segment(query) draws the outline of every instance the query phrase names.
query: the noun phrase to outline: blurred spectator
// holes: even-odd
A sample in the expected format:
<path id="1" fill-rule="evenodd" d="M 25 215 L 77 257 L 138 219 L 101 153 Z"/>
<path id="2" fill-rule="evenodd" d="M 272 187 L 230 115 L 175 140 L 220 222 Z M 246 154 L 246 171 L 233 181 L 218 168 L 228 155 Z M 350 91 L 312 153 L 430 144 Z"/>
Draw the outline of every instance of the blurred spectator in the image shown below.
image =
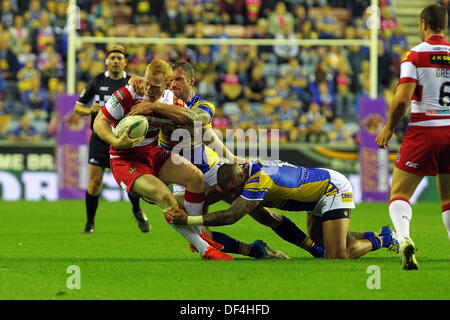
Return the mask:
<path id="1" fill-rule="evenodd" d="M 369 98 L 370 96 L 370 79 L 368 78 L 364 81 L 362 81 L 361 85 L 362 85 L 361 89 L 357 95 L 355 99 L 355 111 L 357 115 L 359 112 L 359 106 L 363 98 Z"/>
<path id="2" fill-rule="evenodd" d="M 150 61 L 153 60 L 157 59 L 158 60 L 163 60 L 168 62 L 170 61 L 169 48 L 165 44 L 157 43 L 155 44 L 154 44 L 151 51 L 152 51 L 151 55 L 150 56 Z M 148 65 L 148 60 L 147 63 Z"/>
<path id="3" fill-rule="evenodd" d="M 213 128 L 221 133 L 222 137 L 226 137 L 226 129 L 230 128 L 231 122 L 230 118 L 225 115 L 224 116 L 223 109 L 219 107 L 217 108 L 216 109 L 215 115 L 213 118 L 212 122 L 212 126 Z"/>
<path id="4" fill-rule="evenodd" d="M 8 140 L 13 141 L 37 141 L 41 138 L 36 128 L 30 123 L 30 119 L 28 115 L 25 114 L 21 116 L 20 121 L 20 125 L 15 129 L 8 134 Z"/>
<path id="5" fill-rule="evenodd" d="M 19 119 L 21 115 L 25 114 L 25 107 L 20 99 L 17 95 L 17 92 L 13 90 L 9 90 L 11 91 L 6 91 L 2 99 L 4 111 L 10 115 L 11 115 L 12 119 Z"/>
<path id="6" fill-rule="evenodd" d="M 274 113 L 274 108 L 269 104 L 268 103 L 264 103 L 261 109 L 261 113 L 257 116 L 256 123 L 256 127 L 259 129 L 265 129 L 278 128 L 276 125 L 276 120 L 277 122 L 275 111 Z"/>
<path id="7" fill-rule="evenodd" d="M 296 5 L 294 10 L 295 20 L 295 25 L 294 29 L 296 33 L 301 33 L 302 31 L 302 27 L 305 22 L 309 22 L 312 28 L 312 26 L 313 20 L 311 19 L 306 10 L 305 6 L 301 5 Z"/>
<path id="8" fill-rule="evenodd" d="M 318 87 L 318 91 L 314 94 L 312 98 L 312 102 L 315 102 L 328 110 L 335 110 L 336 104 L 336 95 L 332 92 L 330 91 L 328 82 L 323 81 L 319 83 Z"/>
<path id="9" fill-rule="evenodd" d="M 26 23 L 24 23 L 32 29 L 36 29 L 39 28 L 41 15 L 43 11 L 40 0 L 31 0 L 29 6 L 29 10 L 25 12 L 25 15 L 24 15 Z"/>
<path id="10" fill-rule="evenodd" d="M 228 24 L 236 24 L 243 25 L 245 20 L 244 21 L 245 0 L 218 0 L 219 4 L 219 13 L 224 22 Z M 217 1 L 206 0 L 208 6 L 210 2 L 211 3 L 215 3 Z"/>
<path id="11" fill-rule="evenodd" d="M 220 74 L 225 73 L 226 71 L 227 66 L 230 61 L 237 61 L 239 58 L 233 49 L 232 51 L 230 46 L 226 44 L 222 44 L 219 48 L 219 52 L 217 52 L 214 56 L 214 63 L 216 67 L 216 71 Z"/>
<path id="12" fill-rule="evenodd" d="M 225 32 L 225 25 L 222 23 L 217 23 L 215 26 L 214 34 L 209 38 L 214 39 L 224 39 L 224 40 L 232 38 Z M 220 45 L 211 45 L 211 52 L 213 56 L 220 50 Z M 233 50 L 233 47 L 230 47 L 230 50 Z"/>
<path id="13" fill-rule="evenodd" d="M 45 88 L 49 88 L 48 81 L 52 78 L 60 79 L 64 79 L 65 75 L 64 65 L 63 64 L 61 60 L 61 57 L 56 52 L 52 54 L 51 54 L 49 58 L 48 64 L 42 70 L 42 77 L 43 83 Z"/>
<path id="14" fill-rule="evenodd" d="M 318 19 L 317 19 L 315 24 L 316 28 L 319 33 L 319 39 L 328 39 L 339 38 L 341 35 L 340 25 L 337 19 L 333 16 L 331 7 L 328 5 L 324 5 L 322 8 L 322 13 Z"/>
<path id="15" fill-rule="evenodd" d="M 392 58 L 390 53 L 384 48 L 384 44 L 382 41 L 378 41 L 378 79 L 379 85 L 381 90 L 389 86 L 391 79 L 393 75 L 392 64 Z"/>
<path id="16" fill-rule="evenodd" d="M 357 118 L 354 107 L 355 100 L 355 96 L 350 90 L 349 85 L 345 83 L 337 85 L 337 93 L 336 97 L 337 101 L 336 108 L 336 116 L 341 117 L 347 118 L 351 116 Z"/>
<path id="17" fill-rule="evenodd" d="M 150 17 L 153 16 L 152 9 L 150 1 L 142 0 L 132 0 L 131 2 L 131 6 L 133 10 L 133 23 L 136 25 L 147 23 L 150 21 Z"/>
<path id="18" fill-rule="evenodd" d="M 178 9 L 178 5 L 177 0 L 166 0 L 165 3 L 166 7 L 161 16 L 160 21 L 161 31 L 168 33 L 170 37 L 174 37 L 178 34 L 183 33 L 185 28 L 185 20 L 181 15 Z"/>
<path id="19" fill-rule="evenodd" d="M 192 62 L 194 66 L 198 73 L 198 78 L 201 79 L 202 75 L 211 72 L 215 70 L 215 65 L 212 53 L 211 52 L 211 47 L 208 45 L 199 45 L 196 52 L 194 58 Z"/>
<path id="20" fill-rule="evenodd" d="M 360 83 L 358 77 L 361 72 L 362 61 L 368 61 L 368 55 L 362 51 L 360 46 L 349 46 L 348 51 L 347 58 L 349 63 L 349 67 L 352 71 L 351 91 L 356 94 L 360 89 Z"/>
<path id="21" fill-rule="evenodd" d="M 335 118 L 333 122 L 333 126 L 332 130 L 328 133 L 328 139 L 330 143 L 340 143 L 349 145 L 354 143 L 351 135 L 351 131 L 345 130 L 344 125 L 344 121 L 342 118 L 338 117 L 336 118 Z"/>
<path id="22" fill-rule="evenodd" d="M 104 37 L 108 35 L 108 31 L 113 30 L 114 22 L 114 17 L 112 13 L 112 8 L 110 4 L 108 4 L 108 0 L 103 0 L 93 9 L 95 12 L 95 19 L 93 25 L 93 29 L 95 37 Z"/>
<path id="23" fill-rule="evenodd" d="M 240 112 L 237 121 L 233 123 L 233 127 L 241 129 L 244 130 L 244 131 L 255 127 L 256 118 L 249 105 L 247 100 L 243 99 L 241 99 L 237 102 Z"/>
<path id="24" fill-rule="evenodd" d="M 314 144 L 324 144 L 328 142 L 328 138 L 327 134 L 323 129 L 323 121 L 319 120 L 314 120 L 309 129 L 309 131 L 306 136 L 306 142 Z"/>
<path id="25" fill-rule="evenodd" d="M 274 45 L 273 49 L 277 57 L 279 64 L 286 63 L 289 59 L 293 57 L 297 57 L 299 50 L 299 45 Z M 291 27 L 287 23 L 281 26 L 281 31 L 275 35 L 275 39 L 286 39 L 286 40 L 290 39 L 295 40 L 297 38 Z"/>
<path id="26" fill-rule="evenodd" d="M 275 10 L 269 14 L 268 20 L 270 33 L 274 35 L 281 34 L 289 34 L 293 33 L 295 24 L 294 17 L 291 13 L 287 11 L 286 6 L 284 2 L 278 2 L 276 5 Z M 283 26 L 287 26 L 284 29 Z"/>
<path id="27" fill-rule="evenodd" d="M 245 19 L 245 23 L 253 25 L 257 23 L 262 6 L 263 0 L 245 0 L 245 10 L 247 14 L 246 13 Z"/>
<path id="28" fill-rule="evenodd" d="M 67 32 L 67 15 L 66 17 L 68 6 L 66 2 L 57 2 L 56 5 L 55 10 L 55 14 L 52 18 L 52 26 L 53 26 L 56 39 L 56 47 L 58 48 L 62 48 L 62 42 L 66 32 Z"/>
<path id="29" fill-rule="evenodd" d="M 24 103 L 26 108 L 32 112 L 36 118 L 42 119 L 46 119 L 48 110 L 49 110 L 50 102 L 48 96 L 48 91 L 41 86 L 41 80 L 38 78 L 34 78 L 32 84 L 31 90 L 28 90 L 22 93 L 22 100 Z"/>
<path id="30" fill-rule="evenodd" d="M 15 10 L 13 10 L 11 0 L 2 0 L 0 18 L 1 24 L 7 29 L 11 27 L 12 27 L 14 20 L 14 16 L 19 12 L 15 12 Z"/>
<path id="31" fill-rule="evenodd" d="M 10 122 L 11 116 L 7 109 L 6 111 L 5 109 L 3 99 L 0 99 L 0 139 L 4 139 L 5 137 L 5 133 L 7 132 L 8 126 Z"/>
<path id="32" fill-rule="evenodd" d="M 319 86 L 318 88 L 319 83 L 326 82 L 328 86 L 329 91 L 331 92 L 334 84 L 334 75 L 327 63 L 323 59 L 317 62 L 316 67 L 314 73 L 310 74 L 308 78 L 309 89 L 313 97 L 318 97 L 320 93 L 319 92 Z"/>
<path id="33" fill-rule="evenodd" d="M 237 65 L 236 61 L 228 61 L 227 69 L 226 73 L 222 76 L 221 81 L 221 95 L 222 101 L 237 101 L 242 97 L 243 93 L 243 88 L 240 82 L 239 77 L 237 73 Z"/>
<path id="34" fill-rule="evenodd" d="M 9 36 L 6 35 L 0 38 L 0 72 L 6 82 L 10 83 L 16 80 L 16 76 L 18 65 L 16 56 L 9 47 L 8 40 Z"/>
<path id="35" fill-rule="evenodd" d="M 9 46 L 12 52 L 17 55 L 21 52 L 24 44 L 30 42 L 30 32 L 28 28 L 24 24 L 24 19 L 22 15 L 16 15 L 14 18 L 14 24 L 9 29 Z"/>
<path id="36" fill-rule="evenodd" d="M 246 99 L 250 102 L 262 103 L 264 98 L 263 93 L 266 87 L 266 82 L 263 76 L 263 64 L 258 64 L 251 69 L 251 73 L 249 81 L 247 85 L 244 90 L 244 95 Z"/>
<path id="37" fill-rule="evenodd" d="M 214 24 L 221 23 L 223 22 L 225 17 L 223 16 L 221 17 L 219 1 L 215 0 L 202 0 L 202 2 L 201 19 L 207 24 Z M 229 20 L 225 20 L 226 23 L 229 23 Z"/>
<path id="38" fill-rule="evenodd" d="M 295 58 L 291 58 L 288 64 L 288 68 L 283 72 L 282 76 L 286 78 L 290 84 L 290 90 L 296 95 L 298 100 L 304 104 L 309 105 L 311 99 L 311 95 L 308 89 L 308 83 L 307 74 L 304 68 L 300 64 L 299 59 Z"/>
<path id="39" fill-rule="evenodd" d="M 199 81 L 197 85 L 198 89 L 198 95 L 215 104 L 217 103 L 218 93 L 219 95 L 217 88 L 217 82 L 218 78 L 216 73 L 214 72 L 210 72 L 205 74 L 201 80 Z"/>
<path id="40" fill-rule="evenodd" d="M 251 37 L 251 38 L 258 39 L 269 39 L 273 38 L 271 34 L 269 33 L 268 29 L 268 23 L 267 19 L 263 18 L 258 18 L 256 27 Z M 269 54 L 273 52 L 272 46 L 258 46 L 258 55 L 262 61 L 267 61 L 268 57 L 268 53 Z"/>
<path id="41" fill-rule="evenodd" d="M 395 28 L 397 24 L 396 20 L 392 17 L 391 8 L 389 7 L 382 7 L 380 11 L 381 19 L 380 23 L 381 25 L 381 29 L 393 29 Z"/>
<path id="42" fill-rule="evenodd" d="M 297 136 L 296 129 L 295 125 L 300 115 L 298 113 L 296 109 L 292 107 L 292 102 L 287 99 L 283 99 L 277 107 L 275 107 L 275 112 L 277 120 L 277 126 L 280 130 L 279 136 L 280 138 L 280 142 L 284 142 L 291 141 L 295 140 Z"/>
<path id="43" fill-rule="evenodd" d="M 314 102 L 312 102 L 309 106 L 308 110 L 306 114 L 306 122 L 307 126 L 309 126 L 316 120 L 318 120 L 323 121 L 324 120 L 321 113 L 320 112 L 320 106 L 318 103 Z"/>
<path id="44" fill-rule="evenodd" d="M 403 31 L 403 28 L 401 24 L 397 24 L 397 25 L 393 30 L 393 34 L 390 40 L 391 40 L 391 45 L 392 53 L 397 57 L 402 55 L 408 48 L 408 42 L 406 37 Z"/>
<path id="45" fill-rule="evenodd" d="M 47 11 L 42 11 L 39 21 L 39 26 L 33 29 L 31 33 L 33 51 L 38 54 L 42 52 L 49 45 L 55 46 L 56 40 L 56 36 L 54 32 L 53 28 L 50 23 L 50 19 L 49 15 Z"/>
<path id="46" fill-rule="evenodd" d="M 40 72 L 35 66 L 35 65 L 34 61 L 30 59 L 30 60 L 26 61 L 25 65 L 22 69 L 21 68 L 17 74 L 17 86 L 18 90 L 22 93 L 23 92 L 29 90 L 33 87 L 33 79 L 42 77 L 41 76 Z"/>

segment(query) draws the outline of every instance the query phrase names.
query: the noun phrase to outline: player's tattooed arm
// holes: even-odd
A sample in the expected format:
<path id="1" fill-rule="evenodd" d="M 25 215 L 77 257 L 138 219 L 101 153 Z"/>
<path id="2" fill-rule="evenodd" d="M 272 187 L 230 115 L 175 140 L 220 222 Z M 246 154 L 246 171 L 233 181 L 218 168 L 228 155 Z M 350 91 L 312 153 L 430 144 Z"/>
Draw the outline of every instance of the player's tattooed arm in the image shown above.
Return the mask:
<path id="1" fill-rule="evenodd" d="M 231 205 L 228 209 L 214 212 L 208 214 L 203 217 L 203 225 L 208 226 L 215 226 L 230 225 L 235 223 L 239 220 L 244 216 L 249 213 L 257 207 L 260 203 L 260 201 L 253 201 L 247 200 L 239 196 Z"/>

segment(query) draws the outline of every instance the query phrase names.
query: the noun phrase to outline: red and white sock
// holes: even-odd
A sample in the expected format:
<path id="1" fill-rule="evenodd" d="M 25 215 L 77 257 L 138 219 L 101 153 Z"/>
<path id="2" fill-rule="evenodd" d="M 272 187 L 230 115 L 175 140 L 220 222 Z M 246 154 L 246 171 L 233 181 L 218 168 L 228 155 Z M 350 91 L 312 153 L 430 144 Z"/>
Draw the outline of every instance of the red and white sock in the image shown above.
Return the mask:
<path id="1" fill-rule="evenodd" d="M 390 200 L 389 206 L 389 213 L 395 229 L 400 242 L 404 237 L 410 237 L 410 222 L 412 218 L 412 209 L 408 199 L 401 197 L 397 197 Z"/>
<path id="2" fill-rule="evenodd" d="M 450 239 L 450 203 L 449 203 L 442 206 L 442 216 L 444 224 L 446 227 L 449 239 Z"/>
<path id="3" fill-rule="evenodd" d="M 186 190 L 184 196 L 184 208 L 188 215 L 197 216 L 201 215 L 202 213 L 203 208 L 204 204 L 204 193 L 197 193 Z M 193 226 L 195 231 L 198 233 L 202 232 L 201 231 L 201 226 Z"/>

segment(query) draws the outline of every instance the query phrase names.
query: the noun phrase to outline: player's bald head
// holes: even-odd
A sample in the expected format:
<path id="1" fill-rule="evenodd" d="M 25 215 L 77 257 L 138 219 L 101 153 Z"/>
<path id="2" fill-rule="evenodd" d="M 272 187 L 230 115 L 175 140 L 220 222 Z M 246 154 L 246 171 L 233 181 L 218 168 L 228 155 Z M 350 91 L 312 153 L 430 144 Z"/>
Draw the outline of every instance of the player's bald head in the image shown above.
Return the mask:
<path id="1" fill-rule="evenodd" d="M 241 183 L 241 179 L 239 175 L 243 170 L 243 167 L 238 164 L 224 164 L 219 167 L 217 174 L 217 181 L 219 186 L 222 190 L 226 190 L 227 188 L 230 184 L 234 186 L 235 186 Z"/>

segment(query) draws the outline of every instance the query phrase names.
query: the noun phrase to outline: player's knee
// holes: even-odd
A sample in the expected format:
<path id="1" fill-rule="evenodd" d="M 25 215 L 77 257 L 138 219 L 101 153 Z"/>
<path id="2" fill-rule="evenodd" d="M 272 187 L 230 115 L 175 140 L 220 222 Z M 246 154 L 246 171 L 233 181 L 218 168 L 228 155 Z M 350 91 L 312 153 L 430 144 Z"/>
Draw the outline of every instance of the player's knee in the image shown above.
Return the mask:
<path id="1" fill-rule="evenodd" d="M 102 180 L 100 179 L 90 179 L 88 186 L 88 193 L 92 195 L 96 195 L 100 193 L 102 185 Z"/>
<path id="2" fill-rule="evenodd" d="M 186 186 L 187 189 L 194 190 L 198 192 L 203 192 L 204 190 L 204 184 L 203 173 L 197 167 L 193 167 L 195 168 L 192 168 L 192 171 Z"/>
<path id="3" fill-rule="evenodd" d="M 349 241 L 347 245 L 347 254 L 348 258 L 353 259 L 357 258 L 361 255 L 360 252 L 359 248 L 357 246 L 355 241 Z"/>
<path id="4" fill-rule="evenodd" d="M 346 248 L 330 247 L 332 248 L 325 248 L 326 252 L 326 258 L 331 259 L 348 259 L 349 257 Z"/>

